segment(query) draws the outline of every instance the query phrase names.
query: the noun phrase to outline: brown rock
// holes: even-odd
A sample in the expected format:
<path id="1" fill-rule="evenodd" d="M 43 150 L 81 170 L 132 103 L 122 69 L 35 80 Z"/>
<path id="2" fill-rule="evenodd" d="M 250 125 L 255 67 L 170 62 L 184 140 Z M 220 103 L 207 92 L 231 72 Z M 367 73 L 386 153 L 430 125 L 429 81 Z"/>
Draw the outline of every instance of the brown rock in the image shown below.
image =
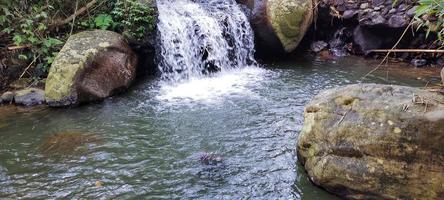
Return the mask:
<path id="1" fill-rule="evenodd" d="M 128 45 L 122 36 L 114 32 L 99 30 L 87 31 L 71 36 L 61 51 L 56 58 L 50 70 L 46 83 L 45 93 L 47 102 L 51 106 L 65 106 L 100 100 L 110 96 L 124 89 L 128 88 L 134 79 L 136 74 L 137 57 Z"/>
<path id="2" fill-rule="evenodd" d="M 305 119 L 303 128 L 299 136 L 297 148 L 299 162 L 303 164 L 313 182 L 329 191 L 337 194 L 348 199 L 444 199 L 444 96 L 434 93 L 415 88 L 373 84 L 358 84 L 325 91 L 315 97 L 306 107 L 304 115 Z"/>

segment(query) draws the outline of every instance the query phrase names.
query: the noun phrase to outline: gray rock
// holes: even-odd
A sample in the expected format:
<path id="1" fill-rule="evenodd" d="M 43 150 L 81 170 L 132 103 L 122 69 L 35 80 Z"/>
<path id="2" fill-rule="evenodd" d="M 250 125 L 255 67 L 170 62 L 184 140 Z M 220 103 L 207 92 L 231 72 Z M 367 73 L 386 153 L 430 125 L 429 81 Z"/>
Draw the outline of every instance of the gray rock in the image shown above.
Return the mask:
<path id="1" fill-rule="evenodd" d="M 45 93 L 43 90 L 35 88 L 28 88 L 30 89 L 25 89 L 17 91 L 16 92 L 14 97 L 15 101 L 15 104 L 20 105 L 29 106 L 40 105 L 45 103 Z"/>
<path id="2" fill-rule="evenodd" d="M 414 17 L 415 15 L 416 10 L 418 7 L 419 6 L 415 6 L 413 7 L 406 12 L 406 15 L 409 17 Z"/>
<path id="3" fill-rule="evenodd" d="M 379 6 L 378 6 L 373 9 L 376 11 L 380 11 L 382 8 Z"/>
<path id="4" fill-rule="evenodd" d="M 333 89 L 320 93 L 306 106 L 304 114 L 304 125 L 298 139 L 297 149 L 298 159 L 306 169 L 311 180 L 316 184 L 346 199 L 442 199 L 444 178 L 444 104 L 444 95 L 409 87 L 372 84 L 358 84 Z"/>
<path id="5" fill-rule="evenodd" d="M 426 65 L 427 64 L 427 60 L 425 59 L 412 59 L 411 62 L 411 64 L 415 66 L 416 67 L 421 67 Z"/>
<path id="6" fill-rule="evenodd" d="M 360 5 L 360 9 L 364 10 L 365 9 L 369 8 L 369 3 L 363 3 Z"/>
<path id="7" fill-rule="evenodd" d="M 393 14 L 397 12 L 398 11 L 394 8 L 393 8 L 389 10 L 389 14 Z"/>
<path id="8" fill-rule="evenodd" d="M 379 6 L 384 4 L 385 0 L 372 0 L 372 5 L 375 6 Z"/>
<path id="9" fill-rule="evenodd" d="M 343 13 L 342 17 L 345 19 L 350 19 L 354 17 L 358 12 L 359 11 L 353 10 L 347 10 Z"/>
<path id="10" fill-rule="evenodd" d="M 328 43 L 327 43 L 323 41 L 315 41 L 317 42 L 313 42 L 311 45 L 311 50 L 316 53 L 317 53 L 323 50 L 328 47 Z"/>
<path id="11" fill-rule="evenodd" d="M 404 16 L 400 15 L 393 15 L 393 17 L 392 15 L 388 21 L 389 28 L 390 27 L 395 28 L 399 28 L 406 27 L 408 25 L 409 21 Z"/>
<path id="12" fill-rule="evenodd" d="M 400 4 L 398 7 L 398 11 L 402 11 L 400 12 L 405 11 L 410 7 L 408 5 L 404 4 Z"/>
<path id="13" fill-rule="evenodd" d="M 9 104 L 13 102 L 14 100 L 14 94 L 15 96 L 14 92 L 11 92 L 10 91 L 3 93 L 0 97 L 0 103 Z"/>
<path id="14" fill-rule="evenodd" d="M 373 18 L 372 16 L 371 24 L 367 24 L 369 25 L 373 25 L 374 26 L 379 25 L 383 25 L 386 23 L 386 19 L 383 16 L 379 15 L 381 14 L 376 12 L 372 14 Z"/>

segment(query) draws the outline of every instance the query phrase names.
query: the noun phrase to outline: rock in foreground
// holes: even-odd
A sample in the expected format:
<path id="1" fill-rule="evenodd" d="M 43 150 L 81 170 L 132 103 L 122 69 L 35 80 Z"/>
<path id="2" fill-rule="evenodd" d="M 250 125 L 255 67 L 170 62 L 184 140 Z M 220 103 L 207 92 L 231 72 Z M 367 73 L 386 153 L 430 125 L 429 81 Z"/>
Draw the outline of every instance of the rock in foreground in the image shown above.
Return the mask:
<path id="1" fill-rule="evenodd" d="M 328 90 L 318 95 L 305 109 L 305 123 L 302 131 L 299 136 L 297 148 L 299 160 L 304 166 L 313 182 L 329 191 L 349 199 L 444 199 L 444 96 L 414 88 L 373 84 L 349 85 L 338 89 Z"/>
<path id="2" fill-rule="evenodd" d="M 46 83 L 45 93 L 47 103 L 51 106 L 62 106 L 75 105 L 86 102 L 101 100 L 129 87 L 135 77 L 137 61 L 137 57 L 120 34 L 108 31 L 97 30 L 93 31 L 87 31 L 71 36 L 61 51 L 56 58 L 50 70 Z"/>

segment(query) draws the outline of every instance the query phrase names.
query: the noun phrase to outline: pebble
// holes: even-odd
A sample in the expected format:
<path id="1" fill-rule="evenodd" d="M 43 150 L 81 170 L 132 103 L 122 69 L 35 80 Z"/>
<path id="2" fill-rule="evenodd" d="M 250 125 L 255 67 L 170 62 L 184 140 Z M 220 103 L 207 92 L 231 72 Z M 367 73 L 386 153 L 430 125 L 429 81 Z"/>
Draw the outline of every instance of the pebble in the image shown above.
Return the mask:
<path id="1" fill-rule="evenodd" d="M 410 63 L 416 67 L 421 67 L 427 64 L 427 60 L 423 59 L 413 59 L 410 61 L 412 62 Z"/>
<path id="2" fill-rule="evenodd" d="M 343 13 L 342 17 L 345 19 L 350 19 L 354 17 L 357 13 L 357 11 L 355 10 L 347 10 Z"/>
<path id="3" fill-rule="evenodd" d="M 364 9 L 362 10 L 369 8 L 369 3 L 363 3 L 360 5 L 360 9 Z"/>
<path id="4" fill-rule="evenodd" d="M 400 28 L 405 27 L 407 26 L 409 22 L 408 21 L 404 16 L 400 15 L 393 15 L 393 17 L 392 15 L 388 21 L 388 23 L 389 27 L 396 28 Z"/>
<path id="5" fill-rule="evenodd" d="M 394 8 L 393 8 L 389 10 L 389 14 L 393 14 L 397 12 L 398 11 Z"/>

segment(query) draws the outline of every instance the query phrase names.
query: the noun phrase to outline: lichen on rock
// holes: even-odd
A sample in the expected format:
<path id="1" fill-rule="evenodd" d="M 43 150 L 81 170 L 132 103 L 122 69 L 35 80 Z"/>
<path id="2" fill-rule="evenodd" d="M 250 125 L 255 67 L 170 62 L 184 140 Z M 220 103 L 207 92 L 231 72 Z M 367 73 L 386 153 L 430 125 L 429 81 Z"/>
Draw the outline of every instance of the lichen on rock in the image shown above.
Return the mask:
<path id="1" fill-rule="evenodd" d="M 304 115 L 305 119 L 304 126 L 299 136 L 297 146 L 298 158 L 304 166 L 313 182 L 318 185 L 332 192 L 349 199 L 442 199 L 444 192 L 444 148 L 444 96 L 414 88 L 407 87 L 372 84 L 358 84 L 325 91 L 318 95 L 307 105 Z"/>
<path id="2" fill-rule="evenodd" d="M 45 93 L 47 101 L 50 106 L 64 106 L 71 105 L 103 99 L 113 94 L 120 89 L 128 87 L 135 77 L 137 59 L 135 54 L 128 45 L 122 36 L 114 32 L 99 30 L 82 32 L 71 36 L 52 64 L 46 83 Z"/>

